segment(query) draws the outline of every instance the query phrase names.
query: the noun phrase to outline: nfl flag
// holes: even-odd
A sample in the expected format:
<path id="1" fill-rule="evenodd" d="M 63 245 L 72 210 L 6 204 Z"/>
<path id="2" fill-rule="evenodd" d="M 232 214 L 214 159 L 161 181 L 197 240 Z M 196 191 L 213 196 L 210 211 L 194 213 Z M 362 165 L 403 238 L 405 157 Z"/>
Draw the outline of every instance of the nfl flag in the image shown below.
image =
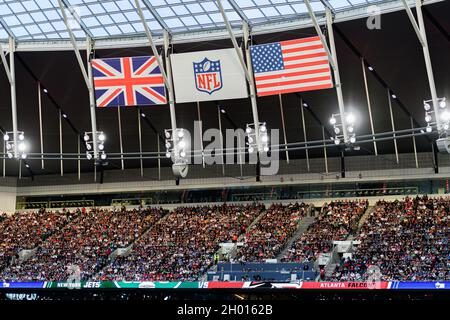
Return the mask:
<path id="1" fill-rule="evenodd" d="M 179 103 L 244 98 L 248 96 L 245 74 L 240 64 L 238 55 L 234 49 L 224 49 L 220 50 L 215 50 L 185 53 L 175 54 L 171 54 L 171 59 L 176 100 Z"/>
<path id="2" fill-rule="evenodd" d="M 131 106 L 142 105 L 167 104 L 165 85 L 163 78 L 155 57 L 153 56 L 142 56 L 140 57 L 132 57 L 101 59 L 96 59 L 92 60 L 92 66 L 97 107 Z"/>
<path id="3" fill-rule="evenodd" d="M 262 96 L 304 91 L 308 91 L 328 88 L 332 88 L 333 84 L 327 54 L 321 42 L 319 37 L 306 38 L 253 46 L 250 47 L 253 68 L 258 96 Z"/>

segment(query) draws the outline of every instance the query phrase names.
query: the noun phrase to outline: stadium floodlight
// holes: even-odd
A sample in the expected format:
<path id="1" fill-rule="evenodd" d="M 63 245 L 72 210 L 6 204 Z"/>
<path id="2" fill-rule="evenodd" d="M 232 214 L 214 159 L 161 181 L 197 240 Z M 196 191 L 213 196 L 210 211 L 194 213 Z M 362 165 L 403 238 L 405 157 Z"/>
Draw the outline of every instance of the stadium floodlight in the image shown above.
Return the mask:
<path id="1" fill-rule="evenodd" d="M 424 105 L 424 107 L 425 111 L 429 111 L 431 109 L 431 105 L 429 103 L 425 102 Z"/>
<path id="2" fill-rule="evenodd" d="M 431 122 L 432 119 L 431 115 L 427 114 L 426 113 L 425 120 L 427 123 Z"/>
<path id="3" fill-rule="evenodd" d="M 182 177 L 182 178 L 186 177 L 188 169 L 188 157 L 187 159 L 188 150 L 190 147 L 190 134 L 186 129 L 180 128 L 175 129 L 165 129 L 165 143 L 166 151 L 165 156 L 172 159 L 172 169 L 173 173 L 177 178 Z"/>
<path id="4" fill-rule="evenodd" d="M 441 119 L 444 121 L 450 121 L 450 111 L 446 110 L 444 110 L 441 114 Z"/>
<path id="5" fill-rule="evenodd" d="M 352 144 L 356 141 L 355 128 L 356 122 L 356 118 L 354 114 L 350 112 L 343 115 L 339 114 L 341 113 L 333 114 L 330 119 L 330 125 L 331 123 L 336 136 L 330 139 L 337 145 L 341 144 L 341 140 L 346 144 Z M 344 118 L 346 122 L 346 126 L 344 126 L 343 120 Z"/>
<path id="6" fill-rule="evenodd" d="M 103 131 L 98 131 L 96 132 L 85 132 L 84 137 L 85 144 L 86 148 L 86 156 L 88 160 L 95 159 L 96 161 L 99 157 L 102 161 L 106 159 L 105 146 L 106 136 Z M 91 137 L 95 137 L 96 136 L 97 137 L 99 142 L 95 146 L 93 140 L 91 140 Z M 96 150 L 94 150 L 94 147 L 96 147 Z"/>
<path id="7" fill-rule="evenodd" d="M 347 113 L 346 119 L 347 123 L 352 124 L 355 122 L 355 117 L 353 113 L 349 113 L 348 115 Z"/>
<path id="8" fill-rule="evenodd" d="M 426 132 L 429 132 L 427 133 L 432 132 L 432 127 L 428 124 L 426 128 Z"/>
<path id="9" fill-rule="evenodd" d="M 330 124 L 335 125 L 336 123 L 336 119 L 333 115 L 330 119 Z"/>
<path id="10" fill-rule="evenodd" d="M 14 136 L 14 132 L 10 131 L 12 132 L 5 132 L 4 136 L 3 137 L 5 149 L 8 151 L 7 154 L 8 158 L 25 159 L 27 156 L 26 152 L 27 148 L 27 145 L 25 140 L 25 136 L 23 131 L 18 131 L 16 132 L 18 142 L 10 138 Z"/>
<path id="11" fill-rule="evenodd" d="M 439 103 L 439 107 L 443 109 L 444 107 L 445 109 L 447 105 L 446 102 L 446 98 L 442 98 L 440 102 Z"/>
<path id="12" fill-rule="evenodd" d="M 23 142 L 22 142 L 18 144 L 18 150 L 22 152 L 26 150 L 26 144 Z"/>
<path id="13" fill-rule="evenodd" d="M 258 128 L 259 126 L 259 141 L 257 139 L 256 131 L 255 127 L 256 127 L 254 123 L 247 124 L 246 127 L 248 151 L 249 153 L 253 153 L 256 149 L 259 152 L 267 152 L 270 150 L 269 143 L 269 134 L 266 122 L 260 122 Z"/>

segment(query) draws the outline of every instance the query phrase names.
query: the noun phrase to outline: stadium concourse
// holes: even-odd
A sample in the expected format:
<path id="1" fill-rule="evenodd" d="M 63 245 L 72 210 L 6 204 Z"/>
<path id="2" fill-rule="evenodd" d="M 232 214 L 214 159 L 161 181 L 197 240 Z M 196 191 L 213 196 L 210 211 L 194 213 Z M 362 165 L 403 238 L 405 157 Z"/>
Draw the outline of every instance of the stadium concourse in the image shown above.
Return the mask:
<path id="1" fill-rule="evenodd" d="M 263 281 L 292 281 L 291 275 L 313 281 L 362 281 L 371 276 L 370 268 L 378 267 L 380 281 L 430 281 L 450 279 L 450 254 L 448 241 L 450 233 L 450 199 L 421 197 L 417 196 L 391 201 L 380 200 L 370 207 L 367 200 L 338 200 L 325 204 L 317 211 L 306 203 L 274 204 L 267 207 L 261 204 L 179 207 L 170 211 L 161 208 L 115 209 L 85 209 L 50 211 L 45 209 L 0 216 L 0 282 L 46 281 L 63 282 L 72 277 L 73 267 L 79 269 L 79 281 L 199 281 L 227 276 L 226 281 L 258 280 Z M 336 241 L 354 241 L 353 245 L 344 253 L 337 251 Z M 235 244 L 234 251 L 221 254 L 221 244 Z M 319 262 L 327 253 L 334 253 L 325 264 Z"/>

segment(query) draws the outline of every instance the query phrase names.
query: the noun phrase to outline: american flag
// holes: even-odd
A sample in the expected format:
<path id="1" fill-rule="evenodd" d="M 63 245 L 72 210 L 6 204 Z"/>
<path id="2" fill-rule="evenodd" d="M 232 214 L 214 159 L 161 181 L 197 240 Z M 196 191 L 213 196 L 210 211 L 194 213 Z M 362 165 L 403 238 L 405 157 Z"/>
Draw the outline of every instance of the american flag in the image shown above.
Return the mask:
<path id="1" fill-rule="evenodd" d="M 98 59 L 92 60 L 92 64 L 95 92 L 97 107 L 130 106 L 163 104 L 167 104 L 166 93 L 163 78 L 155 57 L 151 56 L 143 56 L 139 57 L 133 57 Z"/>
<path id="2" fill-rule="evenodd" d="M 306 38 L 279 42 L 267 44 L 252 46 L 250 48 L 258 96 L 262 96 L 304 91 L 308 91 L 328 88 L 332 88 L 333 84 L 327 54 L 321 42 L 319 37 Z"/>

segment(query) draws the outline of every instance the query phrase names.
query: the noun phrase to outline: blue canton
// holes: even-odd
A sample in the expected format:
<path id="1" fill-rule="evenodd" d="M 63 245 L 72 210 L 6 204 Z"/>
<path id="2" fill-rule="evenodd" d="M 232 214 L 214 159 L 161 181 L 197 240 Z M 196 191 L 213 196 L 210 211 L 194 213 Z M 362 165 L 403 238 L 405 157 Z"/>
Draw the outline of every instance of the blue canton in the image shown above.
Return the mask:
<path id="1" fill-rule="evenodd" d="M 272 44 L 259 45 L 250 47 L 254 72 L 255 73 L 259 73 L 275 71 L 284 70 L 284 65 L 282 53 L 281 44 L 279 43 L 270 43 Z"/>

